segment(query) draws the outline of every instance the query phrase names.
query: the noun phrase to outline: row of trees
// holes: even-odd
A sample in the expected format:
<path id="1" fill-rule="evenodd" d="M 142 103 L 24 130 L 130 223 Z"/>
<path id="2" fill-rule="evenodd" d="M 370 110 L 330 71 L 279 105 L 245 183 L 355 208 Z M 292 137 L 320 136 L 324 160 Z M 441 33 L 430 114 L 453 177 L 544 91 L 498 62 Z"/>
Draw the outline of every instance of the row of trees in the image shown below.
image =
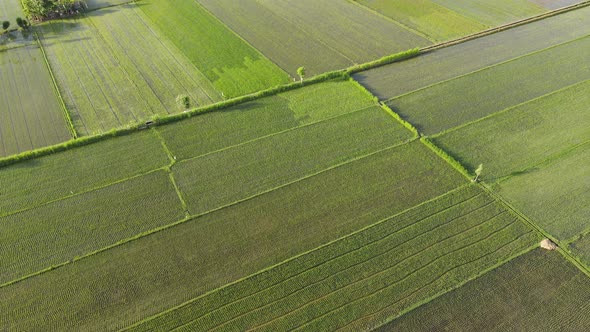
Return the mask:
<path id="1" fill-rule="evenodd" d="M 25 13 L 30 19 L 37 20 L 44 20 L 44 19 L 71 15 L 76 13 L 85 7 L 85 0 L 22 0 L 23 9 Z"/>
<path id="2" fill-rule="evenodd" d="M 29 22 L 19 17 L 17 17 L 16 20 L 17 25 L 24 30 L 28 29 L 30 26 Z M 8 21 L 3 21 L 2 24 L 2 28 L 4 31 L 5 32 L 9 29 L 10 25 L 10 22 Z"/>

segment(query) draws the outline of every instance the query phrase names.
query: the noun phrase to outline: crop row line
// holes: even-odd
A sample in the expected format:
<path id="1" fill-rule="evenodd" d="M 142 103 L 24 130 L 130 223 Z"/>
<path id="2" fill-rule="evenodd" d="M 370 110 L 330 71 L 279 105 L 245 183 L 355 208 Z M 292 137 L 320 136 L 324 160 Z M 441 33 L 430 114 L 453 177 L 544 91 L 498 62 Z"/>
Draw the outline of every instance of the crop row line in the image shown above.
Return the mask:
<path id="1" fill-rule="evenodd" d="M 478 194 L 459 203 L 439 211 L 433 214 L 418 220 L 384 236 L 358 246 L 358 248 L 333 256 L 317 265 L 304 270 L 279 282 L 254 293 L 239 298 L 233 301 L 206 313 L 192 320 L 196 321 L 228 306 L 259 294 L 259 293 L 266 292 L 299 276 L 322 267 L 322 266 L 340 259 L 344 259 L 344 257 L 355 252 L 366 250 L 368 246 L 373 246 L 387 240 L 391 237 L 402 232 L 408 228 L 414 227 L 423 222 L 458 205 L 470 201 L 481 194 Z M 232 319 L 233 320 L 246 315 L 252 312 L 271 305 L 275 303 L 302 291 L 348 270 L 390 253 L 398 247 L 434 231 L 439 228 L 446 226 L 457 220 L 477 211 L 493 203 L 493 201 L 478 207 L 474 210 L 469 211 L 465 214 L 457 216 L 426 231 L 405 239 L 394 247 L 355 263 L 337 271 L 328 276 L 309 284 L 288 294 L 281 298 L 266 304 L 261 307 L 255 308 Z M 391 218 L 383 222 L 388 222 Z M 229 321 L 223 324 L 231 322 Z"/>

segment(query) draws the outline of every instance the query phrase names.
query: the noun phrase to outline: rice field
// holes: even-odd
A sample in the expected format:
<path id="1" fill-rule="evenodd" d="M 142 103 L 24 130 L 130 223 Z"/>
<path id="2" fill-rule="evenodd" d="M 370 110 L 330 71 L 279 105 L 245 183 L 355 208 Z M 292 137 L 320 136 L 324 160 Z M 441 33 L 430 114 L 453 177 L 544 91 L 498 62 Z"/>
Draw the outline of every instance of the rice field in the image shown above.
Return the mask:
<path id="1" fill-rule="evenodd" d="M 181 95 L 188 95 L 194 104 L 203 105 L 222 99 L 209 81 L 177 50 L 166 45 L 161 38 L 139 15 L 137 5 L 131 4 L 106 9 L 93 11 L 82 17 L 48 22 L 39 26 L 42 43 L 54 72 L 63 97 L 77 131 L 82 135 L 96 134 L 110 129 L 144 121 L 156 115 L 175 113 L 182 111 L 176 104 L 176 96 Z"/>
<path id="2" fill-rule="evenodd" d="M 20 0 L 4 0 L 0 2 L 0 21 L 10 21 L 12 26 L 17 26 L 15 21 L 17 17 L 24 17 L 19 1 Z"/>
<path id="3" fill-rule="evenodd" d="M 93 10 L 108 7 L 115 6 L 128 3 L 133 2 L 133 0 L 85 0 L 86 6 L 89 10 Z"/>
<path id="4" fill-rule="evenodd" d="M 34 40 L 17 40 L 8 50 L 0 51 L 0 69 L 2 76 L 0 83 L 0 158 L 30 150 L 55 144 L 66 141 L 72 137 L 66 122 L 63 108 L 58 98 L 42 53 L 38 46 L 34 44 Z M 15 36 L 21 32 L 12 32 Z M 5 34 L 0 39 L 5 38 Z"/>
<path id="5" fill-rule="evenodd" d="M 590 307 L 587 300 L 590 295 L 590 283 L 589 278 L 563 258 L 559 253 L 536 249 L 517 258 L 456 290 L 449 293 L 406 314 L 377 330 L 381 332 L 392 331 L 424 331 L 432 329 L 454 331 L 501 331 L 544 330 L 581 331 L 590 329 Z"/>
<path id="6" fill-rule="evenodd" d="M 306 66 L 308 76 L 332 70 L 346 68 L 356 63 L 360 63 L 416 47 L 431 44 L 428 40 L 382 17 L 376 15 L 369 10 L 350 2 L 333 0 L 327 1 L 299 0 L 265 1 L 199 0 L 197 1 L 238 34 L 293 77 L 297 77 L 296 69 L 301 66 Z"/>
<path id="7" fill-rule="evenodd" d="M 450 9 L 462 15 L 473 19 L 489 26 L 496 26 L 512 22 L 521 19 L 543 13 L 546 9 L 534 3 L 534 1 L 524 0 L 435 0 L 431 0 L 434 2 Z"/>

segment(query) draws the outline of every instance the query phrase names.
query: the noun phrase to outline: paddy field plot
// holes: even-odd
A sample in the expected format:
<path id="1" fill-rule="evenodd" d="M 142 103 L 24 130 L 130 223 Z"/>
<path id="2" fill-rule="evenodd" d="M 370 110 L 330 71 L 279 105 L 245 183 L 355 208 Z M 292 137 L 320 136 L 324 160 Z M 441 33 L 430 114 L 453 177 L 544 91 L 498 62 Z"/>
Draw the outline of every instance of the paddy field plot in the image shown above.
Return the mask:
<path id="1" fill-rule="evenodd" d="M 362 0 L 357 2 L 372 9 L 414 30 L 419 32 L 429 39 L 438 42 L 456 38 L 484 30 L 488 27 L 487 26 L 473 19 L 461 15 L 447 8 L 429 0 L 404 0 L 400 1 L 382 0 Z"/>
<path id="2" fill-rule="evenodd" d="M 552 10 L 572 5 L 583 2 L 583 0 L 529 0 L 545 8 Z"/>
<path id="3" fill-rule="evenodd" d="M 146 0 L 138 3 L 139 8 L 150 19 L 150 24 L 158 29 L 162 35 L 166 37 L 210 80 L 217 90 L 223 93 L 225 97 L 234 97 L 276 86 L 290 81 L 289 75 L 251 46 L 193 0 Z"/>
<path id="4" fill-rule="evenodd" d="M 21 40 L 6 50 L 0 50 L 0 71 L 2 75 L 0 82 L 0 157 L 6 156 L 66 141 L 72 137 L 65 120 L 65 111 L 61 105 L 41 50 L 32 40 L 26 41 Z M 14 32 L 15 35 L 21 32 Z"/>
<path id="5" fill-rule="evenodd" d="M 149 131 L 110 139 L 83 147 L 74 148 L 67 151 L 18 163 L 10 166 L 0 168 L 0 215 L 2 216 L 77 194 L 101 187 L 166 166 L 170 162 L 160 141 L 154 133 Z"/>
<path id="6" fill-rule="evenodd" d="M 106 7 L 115 6 L 127 3 L 133 2 L 133 0 L 85 0 L 87 8 L 90 10 L 98 9 Z"/>
<path id="7" fill-rule="evenodd" d="M 11 27 L 17 27 L 16 22 L 16 18 L 19 17 L 24 18 L 24 14 L 23 14 L 19 0 L 4 0 L 0 2 L 0 21 L 7 21 L 11 22 Z"/>
<path id="8" fill-rule="evenodd" d="M 590 35 L 590 7 L 585 7 L 568 12 L 473 40 L 427 53 L 411 59 L 355 74 L 354 78 L 366 87 L 374 94 L 382 100 L 386 100 L 447 80 L 541 50 L 586 36 Z"/>
<path id="9" fill-rule="evenodd" d="M 184 213 L 179 199 L 167 172 L 157 171 L 103 188 L 88 192 L 0 218 L 1 230 L 0 241 L 3 245 L 0 257 L 0 265 L 2 269 L 0 276 L 0 285 L 115 244 L 120 241 L 159 227 L 176 222 L 184 218 Z"/>
<path id="10" fill-rule="evenodd" d="M 414 304 L 457 284 L 487 268 L 520 252 L 535 243 L 535 234 L 475 186 L 465 186 L 456 190 L 365 228 L 242 280 L 191 300 L 181 306 L 145 321 L 130 330 L 143 331 L 160 328 L 164 329 L 228 331 L 249 330 L 331 330 L 340 328 L 357 331 L 374 327 L 389 316 L 398 314 Z"/>
<path id="11" fill-rule="evenodd" d="M 187 301 L 226 284 L 375 223 L 465 184 L 466 180 L 419 142 L 415 141 L 353 162 L 241 203 L 200 217 L 100 253 L 87 258 L 0 289 L 0 296 L 4 299 L 0 304 L 2 328 L 31 329 L 43 322 L 45 328 L 117 329 L 131 324 Z M 514 244 L 518 237 L 518 226 L 507 225 L 497 233 L 502 240 L 496 244 L 503 246 L 504 240 Z M 184 197 L 190 202 L 199 197 Z M 32 301 L 23 302 L 24 296 Z"/>
<path id="12" fill-rule="evenodd" d="M 479 119 L 512 106 L 520 104 L 576 83 L 590 79 L 590 65 L 585 60 L 590 52 L 590 36 L 566 43 L 475 72 L 397 97 L 387 102 L 387 105 L 427 135 L 434 134 Z"/>
<path id="13" fill-rule="evenodd" d="M 187 94 L 195 104 L 202 105 L 217 101 L 221 98 L 210 82 L 175 48 L 167 46 L 160 36 L 154 32 L 138 13 L 137 5 L 131 4 L 93 11 L 79 18 L 48 22 L 39 26 L 42 43 L 77 131 L 83 135 L 103 132 L 113 128 L 144 121 L 155 115 L 180 112 L 175 100 L 178 95 Z"/>
<path id="14" fill-rule="evenodd" d="M 578 331 L 590 329 L 590 307 L 587 300 L 590 295 L 590 281 L 587 276 L 557 252 L 550 252 L 535 249 L 472 281 L 459 288 L 405 314 L 377 331 L 381 332 L 392 331 L 426 331 L 434 328 L 438 330 L 465 331 L 483 330 L 490 331 L 523 330 L 561 330 Z"/>
<path id="15" fill-rule="evenodd" d="M 262 53 L 294 77 L 297 77 L 296 71 L 299 66 L 306 66 L 308 76 L 327 71 L 344 68 L 356 63 L 371 61 L 383 56 L 430 44 L 428 40 L 363 7 L 347 1 L 323 1 L 319 2 L 310 0 L 298 1 L 287 0 L 277 1 L 266 1 L 198 0 L 202 5 Z"/>
<path id="16" fill-rule="evenodd" d="M 473 19 L 489 26 L 496 26 L 512 22 L 521 19 L 543 13 L 547 10 L 532 1 L 524 0 L 435 0 L 431 1 L 446 7 L 462 15 Z"/>

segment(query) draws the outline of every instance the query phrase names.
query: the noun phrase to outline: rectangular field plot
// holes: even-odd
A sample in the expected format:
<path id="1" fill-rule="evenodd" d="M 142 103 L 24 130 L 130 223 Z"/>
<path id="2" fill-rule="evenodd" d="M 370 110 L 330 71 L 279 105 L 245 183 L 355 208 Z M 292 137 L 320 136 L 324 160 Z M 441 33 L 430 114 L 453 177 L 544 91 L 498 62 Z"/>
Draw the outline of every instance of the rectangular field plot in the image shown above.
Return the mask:
<path id="1" fill-rule="evenodd" d="M 329 1 L 300 0 L 264 1 L 247 0 L 243 1 L 225 0 L 197 0 L 206 8 L 251 44 L 293 76 L 297 78 L 296 69 L 301 66 L 305 66 L 309 76 L 327 71 L 344 68 L 356 63 L 366 62 L 383 56 L 432 43 L 426 39 L 362 7 L 346 1 L 333 0 Z"/>
<path id="2" fill-rule="evenodd" d="M 346 81 L 333 81 L 317 84 L 249 102 L 222 110 L 200 115 L 169 125 L 157 128 L 165 140 L 173 155 L 180 160 L 199 156 L 236 145 L 297 127 L 314 123 L 376 105 L 374 101 L 355 85 Z"/>
<path id="3" fill-rule="evenodd" d="M 366 87 L 383 101 L 422 88 L 518 57 L 586 36 L 590 34 L 590 6 L 579 9 L 541 20 L 449 47 L 430 52 L 408 60 L 356 74 L 354 78 Z"/>
<path id="4" fill-rule="evenodd" d="M 489 183 L 509 175 L 527 171 L 547 159 L 583 142 L 590 140 L 590 113 L 587 108 L 590 103 L 590 81 L 586 81 L 510 109 L 479 121 L 438 136 L 434 140 L 438 145 L 462 161 L 462 163 L 473 171 L 482 163 L 485 168 L 483 179 Z"/>
<path id="5" fill-rule="evenodd" d="M 86 5 L 89 10 L 99 9 L 101 8 L 119 5 L 127 3 L 133 2 L 133 0 L 84 0 L 86 1 Z"/>
<path id="6" fill-rule="evenodd" d="M 478 21 L 489 26 L 495 26 L 504 24 L 528 17 L 543 13 L 545 9 L 531 1 L 525 0 L 432 0 L 432 1 L 455 11 L 460 14 Z"/>
<path id="7" fill-rule="evenodd" d="M 147 331 L 155 328 L 169 330 L 182 326 L 181 330 L 300 330 L 321 331 L 341 328 L 354 331 L 368 330 L 387 317 L 398 314 L 414 304 L 454 286 L 487 268 L 535 244 L 535 235 L 521 222 L 474 186 L 467 186 L 390 218 L 272 268 L 193 300 L 182 306 L 138 325 L 132 331 Z"/>
<path id="8" fill-rule="evenodd" d="M 282 70 L 239 37 L 226 26 L 209 13 L 194 0 L 145 0 L 138 3 L 139 8 L 151 21 L 151 25 L 159 28 L 161 34 L 170 39 L 213 84 L 226 97 L 234 97 L 272 87 L 290 81 L 288 74 Z"/>
<path id="9" fill-rule="evenodd" d="M 41 324 L 48 329 L 112 330 L 122 328 L 201 295 L 206 292 L 256 272 L 399 213 L 465 184 L 466 180 L 417 140 L 298 182 L 236 205 L 217 211 L 97 254 L 77 262 L 0 289 L 0 321 L 3 329 L 31 330 Z M 470 235 L 442 250 L 459 251 L 452 261 L 471 262 L 469 257 L 496 260 L 499 256 L 486 255 L 486 250 L 499 250 L 500 256 L 521 246 L 527 231 L 503 212 L 495 222 L 485 223 L 469 231 Z M 421 262 L 431 260 L 443 275 L 448 255 L 437 260 L 442 251 L 432 250 Z M 471 245 L 471 240 L 478 243 L 461 251 L 461 246 Z M 455 272 L 444 275 L 455 276 Z"/>
<path id="10" fill-rule="evenodd" d="M 495 189 L 515 207 L 526 215 L 533 222 L 557 238 L 567 242 L 577 239 L 577 235 L 589 232 L 588 217 L 590 213 L 590 206 L 588 202 L 590 195 L 590 167 L 587 166 L 590 161 L 590 142 L 569 151 L 564 155 L 554 158 L 546 163 L 535 167 L 510 178 L 496 185 Z"/>
<path id="11" fill-rule="evenodd" d="M 159 171 L 93 191 L 38 207 L 33 209 L 0 218 L 2 229 L 0 233 L 0 243 L 5 244 L 0 255 L 0 285 L 111 245 L 146 231 L 178 221 L 185 217 L 181 204 L 167 172 Z"/>
<path id="12" fill-rule="evenodd" d="M 64 111 L 58 98 L 42 53 L 38 46 L 22 44 L 13 46 L 8 50 L 0 51 L 0 71 L 2 75 L 0 82 L 0 157 L 3 157 L 38 148 L 59 143 L 72 138 L 64 117 Z"/>
<path id="13" fill-rule="evenodd" d="M 24 17 L 19 0 L 2 0 L 0 3 L 0 21 L 7 21 L 11 22 L 11 27 L 16 27 L 16 17 Z"/>
<path id="14" fill-rule="evenodd" d="M 368 108 L 307 126 L 301 127 L 209 154 L 205 156 L 175 164 L 172 170 L 177 176 L 179 189 L 188 197 L 200 197 L 189 205 L 189 210 L 193 216 L 255 195 L 357 158 L 373 153 L 400 143 L 411 138 L 412 134 L 377 105 Z"/>
<path id="15" fill-rule="evenodd" d="M 475 20 L 461 15 L 430 0 L 403 0 L 399 1 L 383 0 L 360 0 L 359 3 L 375 10 L 425 35 L 431 40 L 439 42 L 460 37 L 486 29 L 486 25 L 482 24 Z"/>
<path id="16" fill-rule="evenodd" d="M 150 131 L 106 140 L 86 146 L 0 168 L 0 217 L 18 211 L 35 207 L 39 205 L 100 187 L 165 166 L 170 162 L 158 138 Z"/>
<path id="17" fill-rule="evenodd" d="M 590 51 L 590 37 L 586 37 L 565 44 L 507 62 L 411 93 L 387 102 L 390 107 L 425 134 L 434 134 L 486 116 L 493 113 L 530 100 L 562 88 L 590 78 L 590 65 L 585 61 Z"/>
<path id="18" fill-rule="evenodd" d="M 537 249 L 519 257 L 471 282 L 420 307 L 406 314 L 377 330 L 381 332 L 396 331 L 429 331 L 434 327 L 441 331 L 547 331 L 551 330 L 568 331 L 585 331 L 590 329 L 590 307 L 587 300 L 590 295 L 590 279 L 556 252 L 548 252 Z"/>
<path id="19" fill-rule="evenodd" d="M 176 97 L 183 94 L 188 95 L 195 104 L 203 105 L 219 100 L 219 96 L 209 81 L 177 50 L 166 45 L 138 14 L 136 5 L 125 5 L 90 12 L 83 18 L 49 22 L 40 26 L 42 41 L 77 131 L 83 135 L 103 132 L 113 128 L 146 120 L 154 115 L 173 113 L 181 111 L 176 104 Z"/>
<path id="20" fill-rule="evenodd" d="M 542 7 L 553 10 L 556 9 L 572 5 L 583 2 L 583 0 L 528 0 L 530 1 L 542 6 Z"/>

